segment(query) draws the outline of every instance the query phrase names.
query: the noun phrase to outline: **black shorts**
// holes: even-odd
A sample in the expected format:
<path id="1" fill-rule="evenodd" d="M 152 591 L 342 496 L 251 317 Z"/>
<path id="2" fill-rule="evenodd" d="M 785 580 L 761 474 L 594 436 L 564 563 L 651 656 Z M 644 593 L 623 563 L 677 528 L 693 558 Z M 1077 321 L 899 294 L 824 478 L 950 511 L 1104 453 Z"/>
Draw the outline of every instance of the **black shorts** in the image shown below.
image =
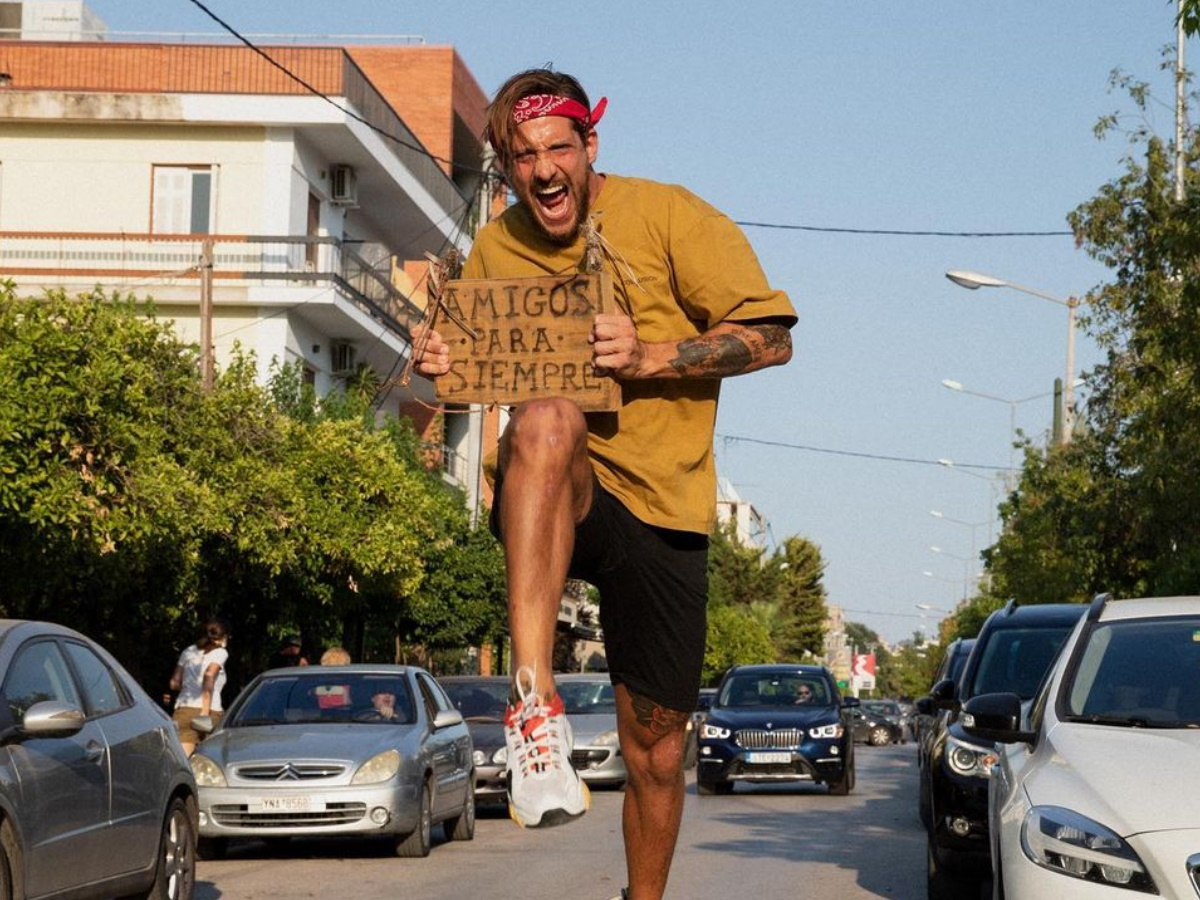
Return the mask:
<path id="1" fill-rule="evenodd" d="M 632 692 L 673 710 L 692 711 L 696 705 L 707 635 L 707 535 L 652 526 L 640 521 L 595 480 L 591 509 L 576 527 L 574 550 L 568 576 L 591 583 L 600 592 L 600 619 L 610 676 L 614 684 L 622 683 Z M 496 514 L 500 503 L 501 479 L 497 478 L 491 523 L 493 533 L 498 533 Z"/>

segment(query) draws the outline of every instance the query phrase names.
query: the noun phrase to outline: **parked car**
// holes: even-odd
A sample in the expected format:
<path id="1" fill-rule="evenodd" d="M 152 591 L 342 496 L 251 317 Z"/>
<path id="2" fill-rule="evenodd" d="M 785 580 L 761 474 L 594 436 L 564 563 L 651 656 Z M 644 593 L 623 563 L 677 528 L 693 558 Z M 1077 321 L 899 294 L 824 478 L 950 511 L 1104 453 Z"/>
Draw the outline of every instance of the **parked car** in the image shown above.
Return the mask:
<path id="1" fill-rule="evenodd" d="M 940 731 L 933 719 L 946 716 L 948 711 L 937 707 L 931 694 L 916 700 L 915 705 L 914 727 L 918 753 L 918 763 L 919 771 L 925 769 L 929 746 L 933 734 Z M 961 678 L 961 674 L 969 654 L 975 643 L 975 638 L 959 638 L 950 642 L 944 653 L 931 683 L 931 690 L 946 680 L 957 686 Z M 928 828 L 927 811 L 923 806 L 921 815 L 923 824 Z"/>
<path id="2" fill-rule="evenodd" d="M 444 676 L 437 679 L 454 705 L 463 715 L 471 734 L 475 777 L 475 798 L 477 803 L 494 804 L 507 803 L 507 749 L 504 732 L 504 716 L 512 685 L 509 676 Z"/>
<path id="3" fill-rule="evenodd" d="M 190 900 L 194 889 L 196 857 L 196 788 L 174 723 L 103 647 L 71 629 L 43 622 L 0 620 L 0 812 L 0 883 L 5 896 L 34 897 L 69 894 L 73 898 L 143 897 L 149 900 Z"/>
<path id="4" fill-rule="evenodd" d="M 897 743 L 906 743 L 911 735 L 911 708 L 893 699 L 865 699 L 860 701 L 863 709 L 886 717 L 898 725 L 900 733 Z"/>
<path id="5" fill-rule="evenodd" d="M 829 785 L 830 794 L 849 794 L 855 783 L 854 751 L 847 711 L 859 705 L 856 697 L 842 697 L 829 670 L 821 666 L 776 664 L 733 667 L 725 673 L 700 731 L 696 789 L 702 795 L 729 794 L 737 782 L 768 783 L 810 781 Z"/>
<path id="6" fill-rule="evenodd" d="M 684 768 L 690 769 L 696 765 L 698 753 L 698 739 L 699 729 L 706 716 L 716 692 L 716 688 L 700 688 L 698 694 L 697 703 L 689 718 L 686 726 L 684 756 Z"/>
<path id="7" fill-rule="evenodd" d="M 475 827 L 473 748 L 465 719 L 428 672 L 415 666 L 352 665 L 300 667 L 270 670 L 257 676 L 235 699 L 219 728 L 202 742 L 191 759 L 199 790 L 201 855 L 222 855 L 230 838 L 347 835 L 390 838 L 399 857 L 424 857 L 430 853 L 432 826 L 440 822 L 450 840 L 472 840 Z"/>
<path id="8" fill-rule="evenodd" d="M 847 710 L 854 741 L 875 746 L 881 746 L 902 742 L 903 730 L 899 723 L 885 715 L 868 708 L 864 705 Z"/>
<path id="9" fill-rule="evenodd" d="M 990 866 L 988 819 L 988 784 L 997 756 L 994 743 L 966 735 L 960 720 L 961 704 L 978 694 L 1008 691 L 1027 701 L 1033 697 L 1067 636 L 1086 610 L 1084 604 L 1053 604 L 1021 606 L 1011 600 L 1005 607 L 992 613 L 983 625 L 965 665 L 959 684 L 946 680 L 934 686 L 932 696 L 938 707 L 947 711 L 947 716 L 935 719 L 936 729 L 930 738 L 927 763 L 920 773 L 922 815 L 928 823 L 927 872 L 929 900 L 961 897 L 977 891 Z"/>
<path id="10" fill-rule="evenodd" d="M 582 779 L 591 786 L 623 787 L 628 775 L 618 740 L 614 689 L 607 673 L 570 673 L 555 675 L 557 689 L 564 702 L 565 713 L 573 735 L 572 762 Z"/>
<path id="11" fill-rule="evenodd" d="M 977 740 L 999 741 L 1003 745 L 991 792 L 989 814 L 996 898 L 1107 898 L 1132 892 L 1174 898 L 1195 897 L 1200 884 L 1197 838 L 1200 828 L 1200 694 L 1200 597 L 1113 600 L 1106 595 L 1096 598 L 1068 640 L 1044 688 L 1027 711 L 1019 694 L 986 693 L 968 699 L 963 710 L 964 729 Z"/>

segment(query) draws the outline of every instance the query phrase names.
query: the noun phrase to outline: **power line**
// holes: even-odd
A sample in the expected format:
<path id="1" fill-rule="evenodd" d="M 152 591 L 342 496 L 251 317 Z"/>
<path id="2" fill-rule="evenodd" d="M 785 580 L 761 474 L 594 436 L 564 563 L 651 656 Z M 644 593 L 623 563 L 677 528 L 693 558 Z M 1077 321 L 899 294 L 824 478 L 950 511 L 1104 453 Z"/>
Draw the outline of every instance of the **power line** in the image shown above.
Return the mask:
<path id="1" fill-rule="evenodd" d="M 437 156 L 422 146 L 407 141 L 374 124 L 353 110 L 343 106 L 280 63 L 209 9 L 201 0 L 188 0 L 231 35 L 289 78 L 313 95 L 325 101 L 346 115 L 386 138 L 406 148 L 437 162 L 457 167 L 461 170 L 489 178 L 496 178 L 496 173 L 459 166 L 452 160 Z"/>
<path id="2" fill-rule="evenodd" d="M 1072 231 L 947 231 L 851 228 L 769 223 L 745 221 L 734 221 L 738 226 L 745 227 L 825 233 L 837 233 L 869 235 L 919 236 L 982 238 L 1073 236 Z"/>
<path id="3" fill-rule="evenodd" d="M 715 436 L 728 443 L 738 442 L 777 447 L 830 455 L 912 464 L 945 467 L 945 463 L 939 460 L 925 459 L 828 448 L 759 439 L 735 435 L 717 433 Z M 954 468 L 989 470 L 995 472 L 1008 471 L 1008 467 L 980 464 L 961 463 L 956 461 Z"/>
<path id="4" fill-rule="evenodd" d="M 469 168 L 432 153 L 422 146 L 407 141 L 376 125 L 354 111 L 340 104 L 279 62 L 213 12 L 200 0 L 188 0 L 234 38 L 246 46 L 304 89 L 387 139 L 437 162 L 456 167 L 462 171 L 503 182 L 503 176 L 494 171 Z M 885 236 L 948 237 L 979 238 L 1043 237 L 1074 236 L 1072 231 L 948 231 L 837 227 L 746 221 L 734 221 L 741 227 L 813 232 Z"/>

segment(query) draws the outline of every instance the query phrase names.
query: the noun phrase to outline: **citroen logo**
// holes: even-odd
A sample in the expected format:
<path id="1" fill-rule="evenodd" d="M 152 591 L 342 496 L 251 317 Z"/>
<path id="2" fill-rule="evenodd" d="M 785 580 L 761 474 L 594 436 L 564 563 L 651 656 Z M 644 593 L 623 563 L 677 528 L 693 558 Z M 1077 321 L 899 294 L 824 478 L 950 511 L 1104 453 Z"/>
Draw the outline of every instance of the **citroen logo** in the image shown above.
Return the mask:
<path id="1" fill-rule="evenodd" d="M 280 769 L 275 780 L 300 780 L 300 774 L 290 762 Z"/>

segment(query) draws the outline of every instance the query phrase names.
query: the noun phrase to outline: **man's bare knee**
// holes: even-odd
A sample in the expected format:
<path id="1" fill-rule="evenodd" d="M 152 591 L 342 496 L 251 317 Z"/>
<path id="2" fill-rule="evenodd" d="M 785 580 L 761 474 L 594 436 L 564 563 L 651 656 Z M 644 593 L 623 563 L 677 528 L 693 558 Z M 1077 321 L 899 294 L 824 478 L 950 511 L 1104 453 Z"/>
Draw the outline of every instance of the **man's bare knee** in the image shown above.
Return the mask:
<path id="1" fill-rule="evenodd" d="M 586 422 L 581 411 L 573 402 L 559 398 L 524 402 L 514 413 L 504 435 L 505 450 L 507 457 L 530 461 L 546 457 L 568 459 L 581 450 L 581 442 L 586 432 Z"/>

